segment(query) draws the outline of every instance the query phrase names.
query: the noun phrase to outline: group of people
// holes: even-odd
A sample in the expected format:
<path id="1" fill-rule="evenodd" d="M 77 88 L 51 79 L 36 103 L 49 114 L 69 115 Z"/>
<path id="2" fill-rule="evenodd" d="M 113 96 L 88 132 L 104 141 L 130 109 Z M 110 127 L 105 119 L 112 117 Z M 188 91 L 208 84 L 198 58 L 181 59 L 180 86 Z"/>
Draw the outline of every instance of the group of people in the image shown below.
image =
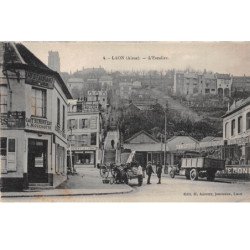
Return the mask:
<path id="1" fill-rule="evenodd" d="M 153 166 L 152 168 L 152 163 L 149 161 L 144 171 L 141 165 L 139 165 L 137 170 L 138 182 L 138 186 L 141 186 L 143 182 L 143 172 L 146 171 L 147 177 L 147 184 L 151 184 L 151 176 L 153 172 L 154 174 Z M 162 164 L 161 166 L 160 162 L 157 162 L 156 167 L 156 172 L 158 179 L 158 180 L 157 184 L 161 184 Z"/>

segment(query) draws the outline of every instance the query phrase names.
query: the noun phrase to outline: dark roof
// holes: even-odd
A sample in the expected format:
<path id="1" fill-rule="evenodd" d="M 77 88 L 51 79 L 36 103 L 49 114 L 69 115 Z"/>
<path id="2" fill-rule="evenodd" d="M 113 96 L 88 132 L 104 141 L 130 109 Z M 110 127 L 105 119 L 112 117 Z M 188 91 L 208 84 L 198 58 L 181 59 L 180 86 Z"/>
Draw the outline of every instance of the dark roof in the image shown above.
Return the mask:
<path id="1" fill-rule="evenodd" d="M 49 68 L 41 61 L 30 51 L 22 44 L 21 43 L 17 43 L 16 46 L 17 49 L 20 54 L 25 62 L 27 64 L 31 66 L 36 67 L 40 69 L 48 70 L 52 70 Z"/>
<path id="2" fill-rule="evenodd" d="M 30 51 L 22 44 L 20 43 L 6 43 L 6 47 L 4 57 L 4 63 L 5 69 L 22 69 L 31 70 L 37 72 L 48 74 L 56 78 L 61 86 L 65 94 L 68 99 L 72 99 L 72 96 L 68 89 L 68 88 L 58 72 L 52 70 L 48 67 L 41 61 Z"/>
<path id="3" fill-rule="evenodd" d="M 150 138 L 156 142 L 156 143 L 159 142 L 157 139 L 150 134 L 144 130 L 142 130 L 138 132 L 131 137 L 124 141 L 127 142 L 128 142 L 135 138 L 141 134 L 145 134 Z"/>

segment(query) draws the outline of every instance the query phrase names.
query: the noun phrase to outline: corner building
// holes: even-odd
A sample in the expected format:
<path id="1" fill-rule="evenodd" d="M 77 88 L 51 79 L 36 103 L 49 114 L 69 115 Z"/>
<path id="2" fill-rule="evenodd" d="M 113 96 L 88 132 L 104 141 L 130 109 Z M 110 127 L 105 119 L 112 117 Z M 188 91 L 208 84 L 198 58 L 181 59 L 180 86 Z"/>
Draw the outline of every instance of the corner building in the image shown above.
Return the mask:
<path id="1" fill-rule="evenodd" d="M 39 185 L 55 187 L 67 179 L 67 168 L 66 164 L 67 150 L 66 125 L 67 117 L 67 101 L 72 98 L 68 89 L 58 73 L 50 69 L 31 53 L 24 45 L 18 43 L 0 42 L 0 88 L 1 136 L 1 182 L 2 190 L 7 189 L 19 190 L 27 188 L 33 185 Z"/>

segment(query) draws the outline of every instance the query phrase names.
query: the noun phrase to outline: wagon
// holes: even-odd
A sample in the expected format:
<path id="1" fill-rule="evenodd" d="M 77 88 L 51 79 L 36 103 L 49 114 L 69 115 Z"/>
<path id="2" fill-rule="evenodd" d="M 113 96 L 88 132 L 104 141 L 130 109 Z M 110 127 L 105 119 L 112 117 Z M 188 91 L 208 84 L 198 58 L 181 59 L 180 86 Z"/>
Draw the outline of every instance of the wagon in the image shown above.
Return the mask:
<path id="1" fill-rule="evenodd" d="M 178 172 L 180 176 L 181 175 L 185 175 L 187 179 L 193 180 L 193 181 L 198 179 L 199 177 L 202 178 L 207 177 L 208 182 L 209 181 L 213 181 L 215 179 L 215 175 L 217 171 L 220 171 L 225 169 L 225 160 L 206 157 L 185 157 L 181 159 L 181 164 L 180 168 L 176 167 L 172 168 L 170 171 L 170 175 L 173 179 Z"/>

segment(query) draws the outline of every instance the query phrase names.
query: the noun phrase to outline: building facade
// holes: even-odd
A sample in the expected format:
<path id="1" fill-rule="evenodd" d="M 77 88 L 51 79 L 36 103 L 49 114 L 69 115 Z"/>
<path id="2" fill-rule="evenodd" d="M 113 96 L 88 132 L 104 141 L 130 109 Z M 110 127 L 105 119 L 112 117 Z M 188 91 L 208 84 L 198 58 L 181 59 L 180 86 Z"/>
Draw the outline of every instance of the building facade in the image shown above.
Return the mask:
<path id="1" fill-rule="evenodd" d="M 250 76 L 234 76 L 232 79 L 232 92 L 238 91 L 239 92 L 246 92 L 244 91 L 250 92 Z"/>
<path id="2" fill-rule="evenodd" d="M 210 95 L 217 95 L 221 97 L 230 97 L 231 95 L 232 81 L 232 77 L 228 74 L 215 74 L 204 71 L 203 73 L 191 72 L 174 72 L 174 79 L 173 94 L 178 95 L 184 96 L 188 96 L 203 95 L 203 96 Z"/>
<path id="3" fill-rule="evenodd" d="M 32 185 L 42 183 L 54 187 L 66 180 L 67 176 L 66 158 L 67 146 L 66 130 L 67 110 L 67 100 L 71 98 L 71 94 L 58 73 L 50 69 L 31 53 L 26 47 L 21 44 L 9 43 L 0 43 L 0 82 L 1 94 L 0 98 L 1 120 L 1 185 L 3 189 L 20 189 L 27 188 Z"/>
<path id="4" fill-rule="evenodd" d="M 223 117 L 223 138 L 228 148 L 228 154 L 225 156 L 232 161 L 236 161 L 240 162 L 244 164 L 250 165 L 250 97 L 245 100 L 241 100 L 237 102 L 234 102 L 227 112 Z"/>
<path id="5" fill-rule="evenodd" d="M 89 90 L 87 94 L 87 101 L 90 102 L 98 102 L 104 110 L 105 108 L 106 110 L 108 102 L 107 101 L 107 91 L 101 90 L 102 91 Z"/>
<path id="6" fill-rule="evenodd" d="M 68 156 L 71 157 L 75 168 L 78 170 L 80 170 L 86 167 L 95 167 L 97 163 L 100 163 L 102 158 L 102 127 L 103 127 L 102 118 L 98 102 L 85 102 L 81 100 L 73 100 L 69 102 L 68 109 L 68 144 L 69 148 L 68 152 Z"/>
<path id="7" fill-rule="evenodd" d="M 206 73 L 199 75 L 199 93 L 201 93 L 203 95 L 217 95 L 217 82 L 215 77 L 214 74 L 210 73 Z"/>
<path id="8" fill-rule="evenodd" d="M 231 78 L 230 74 L 216 74 L 217 90 L 217 92 L 220 97 L 230 97 L 231 95 L 232 80 L 232 76 Z"/>

